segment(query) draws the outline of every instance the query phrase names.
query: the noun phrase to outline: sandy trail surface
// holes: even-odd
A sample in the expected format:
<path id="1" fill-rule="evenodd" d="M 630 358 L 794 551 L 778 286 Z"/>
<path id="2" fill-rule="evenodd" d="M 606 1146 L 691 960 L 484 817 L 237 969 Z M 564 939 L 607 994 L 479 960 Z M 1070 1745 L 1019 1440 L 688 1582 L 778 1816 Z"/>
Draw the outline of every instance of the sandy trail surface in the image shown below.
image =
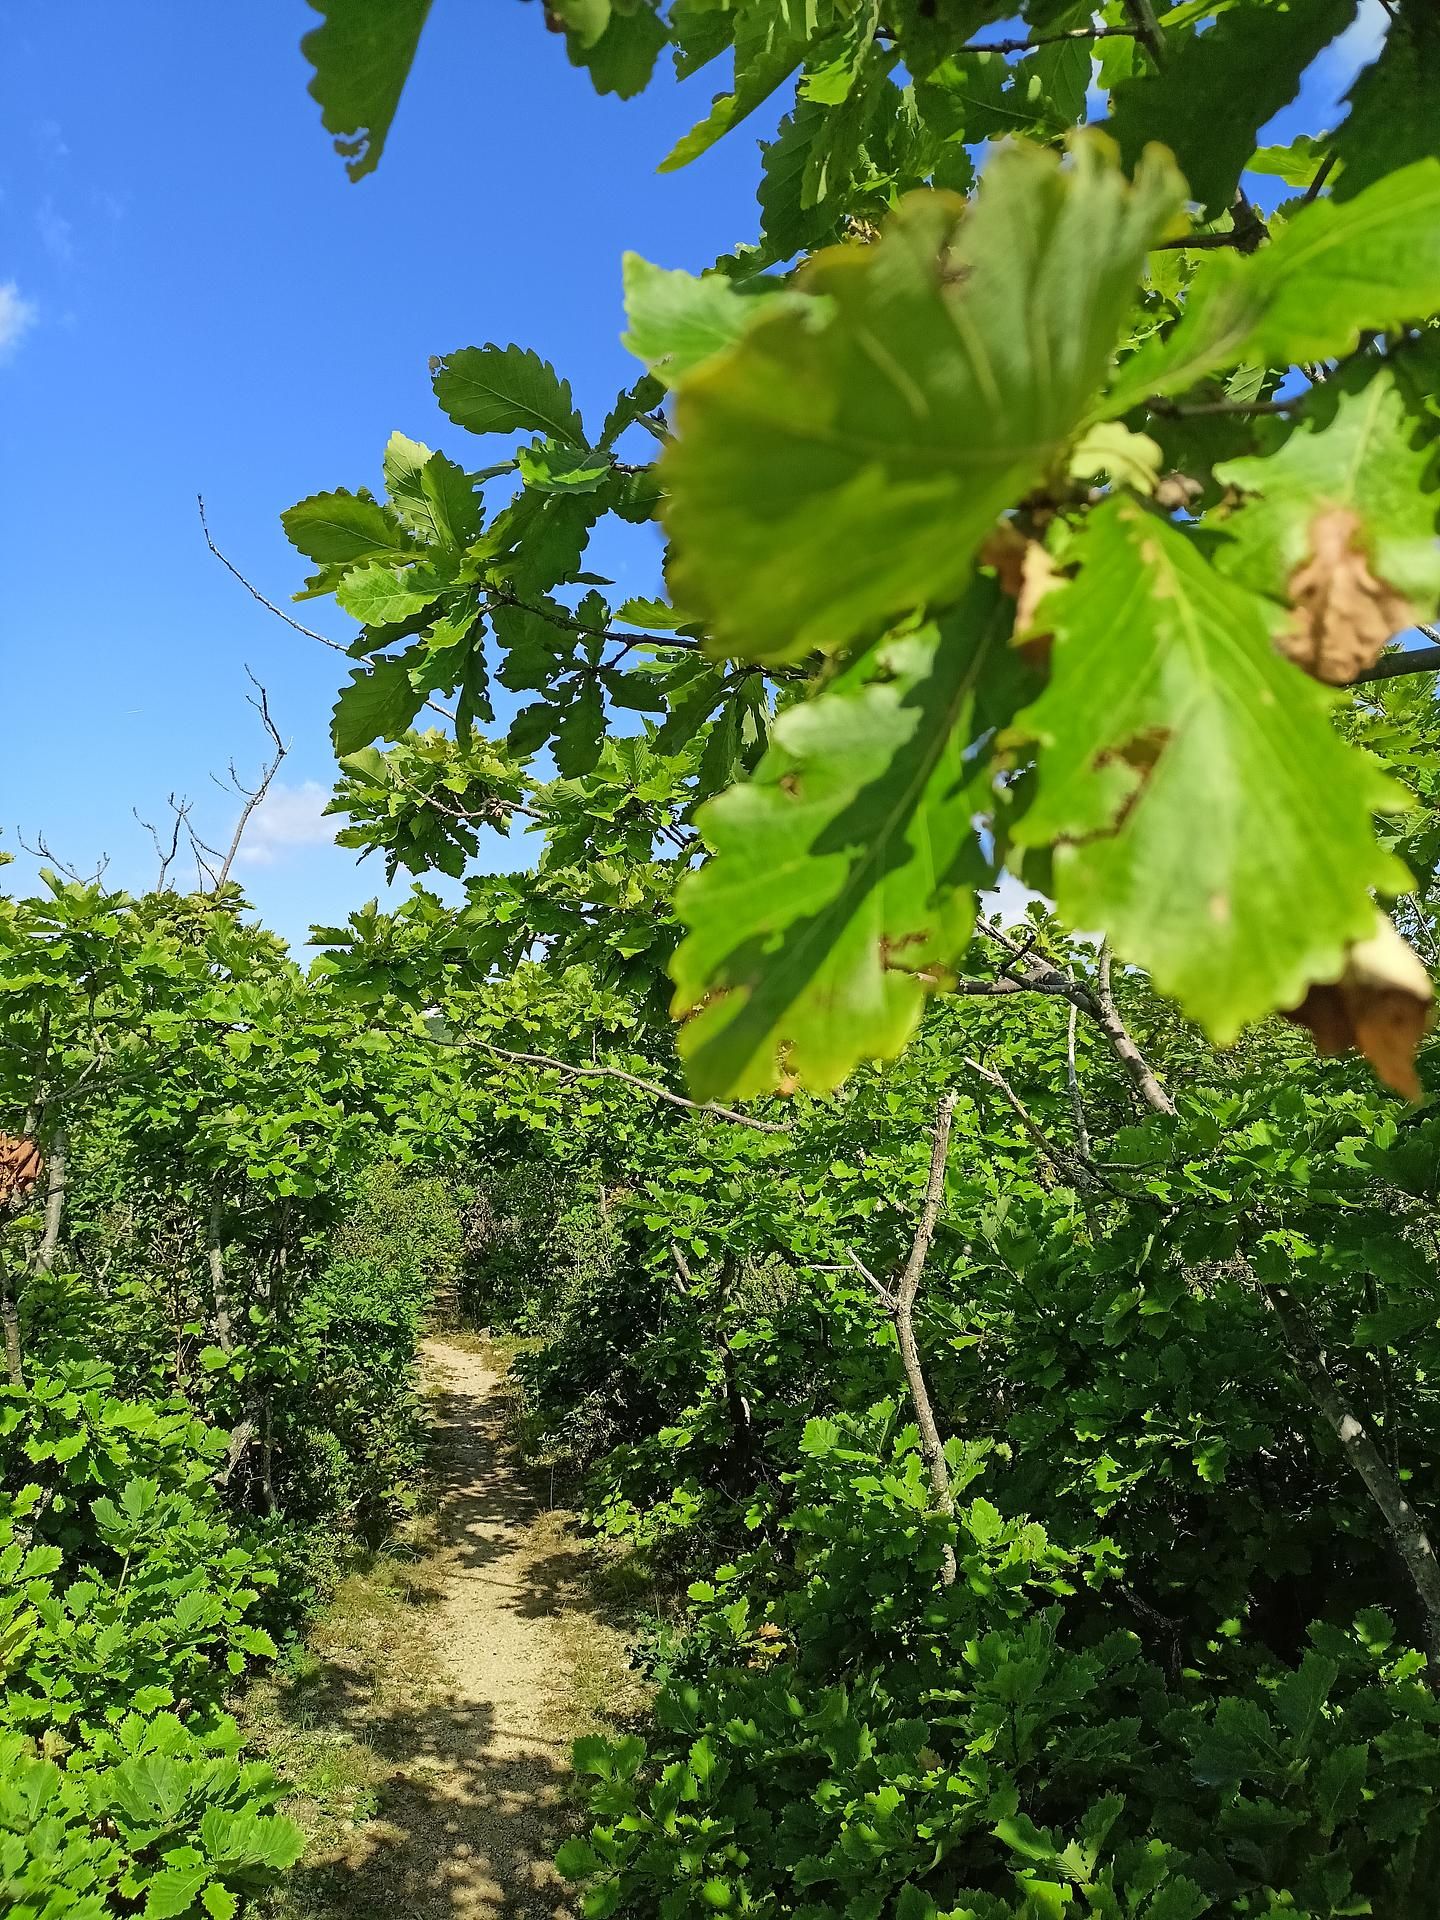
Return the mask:
<path id="1" fill-rule="evenodd" d="M 346 1710 L 333 1716 L 337 1731 L 383 1753 L 391 1764 L 377 1790 L 375 1810 L 316 1871 L 321 1909 L 369 1920 L 490 1920 L 491 1916 L 557 1917 L 572 1912 L 571 1895 L 551 1865 L 553 1852 L 576 1818 L 567 1796 L 569 1746 L 576 1733 L 596 1724 L 611 1677 L 617 1695 L 626 1686 L 623 1637 L 585 1605 L 584 1556 L 570 1516 L 550 1511 L 548 1474 L 530 1470 L 519 1454 L 504 1379 L 485 1352 L 434 1337 L 423 1349 L 433 1413 L 439 1510 L 435 1551 L 415 1569 L 415 1697 L 397 1705 L 406 1676 L 391 1673 L 381 1688 L 357 1671 Z"/>

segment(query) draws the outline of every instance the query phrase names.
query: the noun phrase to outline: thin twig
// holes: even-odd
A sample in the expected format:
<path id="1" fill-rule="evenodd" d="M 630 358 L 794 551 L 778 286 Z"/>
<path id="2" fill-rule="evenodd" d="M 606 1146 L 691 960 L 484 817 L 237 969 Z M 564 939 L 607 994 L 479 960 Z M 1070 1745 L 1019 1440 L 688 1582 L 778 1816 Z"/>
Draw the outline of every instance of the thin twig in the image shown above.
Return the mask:
<path id="1" fill-rule="evenodd" d="M 1163 70 L 1166 64 L 1167 54 L 1160 29 L 1150 0 L 1125 0 L 1126 11 L 1131 20 L 1134 34 L 1145 45 L 1157 70 Z"/>
<path id="2" fill-rule="evenodd" d="M 1332 151 L 1325 158 L 1302 198 L 1301 206 L 1309 205 L 1317 198 L 1325 185 L 1337 162 L 1337 154 Z"/>
<path id="3" fill-rule="evenodd" d="M 515 1063 L 532 1065 L 557 1071 L 569 1077 L 609 1077 L 621 1081 L 679 1108 L 712 1116 L 765 1133 L 784 1135 L 792 1130 L 787 1124 L 769 1122 L 715 1103 L 694 1101 L 650 1081 L 613 1066 L 569 1063 L 549 1055 L 505 1049 L 494 1043 L 477 1039 L 461 1039 L 448 1044 L 475 1048 Z"/>
<path id="4" fill-rule="evenodd" d="M 1220 401 L 1185 403 L 1176 402 L 1162 396 L 1151 396 L 1144 402 L 1149 411 L 1162 417 L 1179 419 L 1209 416 L 1283 415 L 1295 410 L 1306 396 L 1302 395 L 1293 400 L 1268 400 L 1248 402 Z"/>
<path id="5" fill-rule="evenodd" d="M 851 1250 L 848 1254 L 849 1262 L 873 1290 L 887 1311 L 892 1314 L 897 1310 L 896 1296 L 882 1284 L 865 1263 Z"/>
<path id="6" fill-rule="evenodd" d="M 261 593 L 216 545 L 209 530 L 203 496 L 197 495 L 202 532 L 209 550 L 256 601 L 296 632 L 348 657 L 350 651 L 344 644 L 300 623 Z M 425 706 L 453 723 L 456 714 L 428 696 L 424 702 Z"/>
<path id="7" fill-rule="evenodd" d="M 270 713 L 267 691 L 247 665 L 245 671 L 259 697 L 247 696 L 247 700 L 258 713 L 274 747 L 273 755 L 262 771 L 256 788 L 252 790 L 242 788 L 231 764 L 231 775 L 237 791 L 242 795 L 243 803 L 228 850 L 225 854 L 212 890 L 218 892 L 226 884 L 248 824 L 265 797 L 276 774 L 288 751 L 288 747 L 281 737 Z"/>
<path id="8" fill-rule="evenodd" d="M 1012 38 L 996 41 L 968 43 L 956 49 L 956 54 L 999 53 L 1006 54 L 1027 52 L 1040 47 L 1074 41 L 1095 41 L 1115 37 L 1134 39 L 1139 36 L 1134 28 L 1122 27 L 1086 26 L 1025 38 Z"/>
<path id="9" fill-rule="evenodd" d="M 1440 631 L 1419 624 L 1418 630 L 1428 635 L 1435 634 L 1435 644 L 1385 654 L 1347 684 L 1354 686 L 1416 674 L 1436 671 L 1440 666 Z"/>
<path id="10" fill-rule="evenodd" d="M 1076 1052 L 1078 1009 L 1073 1000 L 1069 1007 L 1067 1026 L 1067 1080 L 1069 1089 L 1078 1151 L 1087 1162 L 1091 1159 L 1091 1144 L 1078 1075 Z"/>
<path id="11" fill-rule="evenodd" d="M 938 1103 L 933 1130 L 930 1166 L 922 1209 L 907 1260 L 894 1288 L 892 1310 L 900 1355 L 915 1411 L 921 1449 L 937 1510 L 948 1519 L 954 1513 L 954 1499 L 944 1445 L 933 1410 L 914 1327 L 914 1310 L 917 1293 L 937 1224 L 944 1193 L 946 1164 L 953 1116 L 958 1094 L 948 1091 Z M 948 1587 L 956 1581 L 957 1565 L 953 1546 L 947 1538 L 942 1550 L 941 1585 Z"/>

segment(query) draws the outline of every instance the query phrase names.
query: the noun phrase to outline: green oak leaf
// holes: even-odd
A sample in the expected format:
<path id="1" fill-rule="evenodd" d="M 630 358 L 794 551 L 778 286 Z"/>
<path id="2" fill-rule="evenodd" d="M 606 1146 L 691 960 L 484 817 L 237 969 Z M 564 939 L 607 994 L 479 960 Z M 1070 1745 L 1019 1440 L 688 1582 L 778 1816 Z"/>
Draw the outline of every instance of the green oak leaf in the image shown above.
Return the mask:
<path id="1" fill-rule="evenodd" d="M 629 328 L 621 344 L 671 385 L 708 358 L 736 342 L 756 319 L 784 308 L 813 310 L 816 303 L 773 282 L 756 284 L 753 290 L 744 290 L 720 272 L 698 276 L 653 265 L 634 252 L 625 253 L 623 264 L 625 306 Z"/>
<path id="2" fill-rule="evenodd" d="M 1427 156 L 1440 157 L 1440 14 L 1433 6 L 1409 6 L 1391 21 L 1378 59 L 1362 71 L 1347 97 L 1350 111 L 1333 138 L 1339 173 L 1332 175 L 1332 192 L 1337 200 L 1349 199 L 1395 169 Z"/>
<path id="3" fill-rule="evenodd" d="M 800 65 L 805 54 L 808 22 L 806 10 L 785 5 L 775 6 L 772 0 L 743 0 L 733 13 L 734 81 L 732 92 L 715 98 L 709 113 L 678 142 L 660 164 L 660 172 L 677 170 L 700 156 L 769 98 Z M 834 16 L 837 0 L 818 0 L 813 12 Z"/>
<path id="4" fill-rule="evenodd" d="M 1270 146 L 1259 149 L 1251 156 L 1246 166 L 1246 171 L 1276 178 L 1295 189 L 1308 190 L 1327 159 L 1327 142 L 1314 136 L 1301 134 L 1285 147 Z"/>
<path id="5" fill-rule="evenodd" d="M 1015 735 L 1039 741 L 1034 798 L 1011 832 L 1019 846 L 1054 846 L 1053 870 L 1058 909 L 1072 927 L 1104 931 L 1122 959 L 1147 968 L 1156 984 L 1223 1045 L 1252 1020 L 1299 1003 L 1311 983 L 1338 978 L 1346 946 L 1374 931 L 1373 889 L 1396 895 L 1411 884 L 1402 862 L 1377 843 L 1371 815 L 1405 805 L 1402 790 L 1332 730 L 1333 696 L 1274 653 L 1265 602 L 1217 572 L 1182 532 L 1129 498 L 1115 498 L 1091 513 L 1078 549 L 1083 562 L 1078 579 L 1045 602 L 1055 640 L 1049 686 L 1015 722 Z"/>
<path id="6" fill-rule="evenodd" d="M 347 160 L 346 171 L 354 182 L 378 165 L 432 0 L 309 0 L 324 22 L 302 38 L 302 51 L 315 69 L 308 90 L 322 108 L 322 125 L 335 135 L 335 150 Z"/>
<path id="7" fill-rule="evenodd" d="M 349 684 L 341 689 L 332 718 L 332 740 L 337 757 L 351 754 L 380 738 L 396 739 L 404 732 L 423 705 L 423 696 L 413 687 L 406 665 L 400 660 L 383 659 L 366 669 L 353 671 Z"/>
<path id="8" fill-rule="evenodd" d="M 383 471 L 392 506 L 409 528 L 430 544 L 462 548 L 478 535 L 480 524 L 480 502 L 470 478 L 454 461 L 397 431 L 390 436 L 383 459 Z"/>
<path id="9" fill-rule="evenodd" d="M 428 567 L 412 567 L 397 571 L 383 563 L 371 562 L 351 570 L 336 590 L 335 598 L 341 609 L 367 626 L 384 627 L 405 622 L 434 602 L 452 583 Z"/>
<path id="10" fill-rule="evenodd" d="M 1243 171 L 1255 150 L 1258 130 L 1294 98 L 1303 73 L 1315 56 L 1350 23 L 1358 0 L 1240 0 L 1199 31 L 1183 36 L 1167 33 L 1167 59 L 1162 71 L 1148 71 L 1115 86 L 1111 126 L 1127 164 L 1134 164 L 1150 141 L 1161 140 L 1172 150 L 1194 197 L 1212 220 L 1228 210 Z"/>
<path id="11" fill-rule="evenodd" d="M 633 0 L 633 5 L 613 4 L 604 30 L 588 45 L 576 34 L 567 34 L 567 51 L 572 64 L 586 69 L 596 93 L 628 99 L 643 91 L 651 79 L 657 59 L 668 38 L 666 27 L 651 0 Z"/>
<path id="12" fill-rule="evenodd" d="M 610 23 L 612 8 L 611 0 L 550 0 L 550 12 L 582 49 L 589 49 L 599 40 Z"/>
<path id="13" fill-rule="evenodd" d="M 1349 354 L 1364 332 L 1427 318 L 1440 308 L 1440 161 L 1431 157 L 1399 170 L 1342 204 L 1324 198 L 1301 210 L 1276 239 L 1245 259 L 1214 255 L 1197 275 L 1182 317 L 1168 338 L 1143 349 L 1128 361 L 1103 406 L 1107 414 L 1122 414 L 1148 397 L 1182 391 L 1210 373 L 1248 361 L 1278 367 Z"/>
<path id="14" fill-rule="evenodd" d="M 990 876 L 974 824 L 988 770 L 969 756 L 981 683 L 1007 649 L 1014 608 L 991 582 L 976 579 L 962 604 L 939 624 L 884 642 L 826 691 L 778 716 L 769 748 L 752 778 L 709 802 L 696 815 L 712 858 L 680 884 L 676 909 L 689 931 L 671 962 L 680 1051 L 697 1097 L 743 1097 L 794 1084 L 833 1089 L 860 1060 L 894 1057 L 906 1045 L 928 994 L 948 984 L 972 934 L 975 888 Z"/>
<path id="15" fill-rule="evenodd" d="M 320 565 L 349 563 L 379 555 L 411 552 L 416 547 L 398 513 L 364 493 L 351 493 L 343 489 L 307 497 L 281 514 L 281 524 L 292 546 Z"/>
<path id="16" fill-rule="evenodd" d="M 1437 510 L 1440 506 L 1440 470 L 1433 424 L 1416 416 L 1394 371 L 1382 362 L 1356 362 L 1319 387 L 1306 401 L 1304 416 L 1279 448 L 1266 455 L 1233 459 L 1216 467 L 1216 479 L 1255 497 L 1222 524 L 1226 539 L 1214 551 L 1215 564 L 1229 576 L 1278 601 L 1287 601 L 1290 576 L 1310 558 L 1310 523 L 1328 507 L 1351 508 L 1363 523 L 1366 549 L 1374 574 L 1425 612 L 1440 596 L 1440 548 L 1436 539 Z"/>
<path id="17" fill-rule="evenodd" d="M 549 493 L 591 493 L 602 484 L 613 468 L 609 456 L 602 452 L 595 452 L 563 442 L 545 440 L 520 450 L 517 458 L 520 475 L 527 486 Z"/>
<path id="18" fill-rule="evenodd" d="M 476 434 L 532 431 L 577 446 L 586 445 L 583 426 L 568 383 L 560 378 L 553 367 L 531 349 L 490 345 L 464 348 L 443 356 L 435 366 L 433 385 L 439 404 L 454 423 Z"/>
<path id="19" fill-rule="evenodd" d="M 767 662 L 797 659 L 816 647 L 836 647 L 896 613 L 960 593 L 981 540 L 998 515 L 1044 476 L 1088 410 L 1134 292 L 1146 249 L 1183 199 L 1183 183 L 1162 154 L 1148 154 L 1130 187 L 1104 138 L 1080 134 L 1064 167 L 1056 154 L 1018 144 L 995 155 L 974 204 L 937 192 L 907 196 L 878 245 L 833 247 L 810 263 L 806 284 L 831 300 L 829 316 L 795 308 L 758 320 L 735 346 L 700 365 L 676 389 L 677 440 L 660 459 L 677 599 L 706 619 L 716 652 Z"/>

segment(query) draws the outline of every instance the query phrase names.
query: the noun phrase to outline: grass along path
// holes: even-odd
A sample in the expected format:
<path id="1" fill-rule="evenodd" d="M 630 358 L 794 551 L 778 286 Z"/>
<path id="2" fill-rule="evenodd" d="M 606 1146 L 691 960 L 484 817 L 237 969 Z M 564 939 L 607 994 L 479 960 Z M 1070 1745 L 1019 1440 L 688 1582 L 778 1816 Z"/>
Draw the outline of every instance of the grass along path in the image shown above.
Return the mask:
<path id="1" fill-rule="evenodd" d="M 513 1440 L 512 1400 L 492 1348 L 437 1339 L 426 1342 L 425 1365 L 434 1410 L 436 1513 L 431 1537 L 411 1563 L 392 1558 L 343 1584 L 291 1670 L 257 1691 L 250 1736 L 300 1787 L 290 1811 L 311 1834 L 311 1847 L 280 1898 L 279 1915 L 377 1916 L 398 1920 L 487 1920 L 487 1916 L 556 1916 L 570 1910 L 550 1857 L 566 1830 L 570 1741 L 638 1703 L 638 1689 L 625 1664 L 623 1634 L 596 1612 L 573 1516 L 547 1508 L 548 1475 L 526 1469 Z"/>

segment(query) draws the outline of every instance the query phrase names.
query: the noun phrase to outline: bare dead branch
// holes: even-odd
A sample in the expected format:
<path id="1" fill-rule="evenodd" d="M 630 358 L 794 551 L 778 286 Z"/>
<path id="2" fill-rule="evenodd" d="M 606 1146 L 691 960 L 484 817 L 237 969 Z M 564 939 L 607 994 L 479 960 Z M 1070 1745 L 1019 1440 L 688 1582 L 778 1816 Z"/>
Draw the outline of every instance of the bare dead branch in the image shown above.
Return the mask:
<path id="1" fill-rule="evenodd" d="M 42 833 L 37 831 L 33 845 L 27 842 L 17 825 L 16 839 L 22 850 L 33 858 L 41 860 L 75 885 L 98 885 L 110 865 L 110 855 L 102 853 L 94 869 L 87 875 L 55 854 Z"/>
<path id="2" fill-rule="evenodd" d="M 246 789 L 239 780 L 232 761 L 230 769 L 232 783 L 243 802 L 230 842 L 213 883 L 212 891 L 217 892 L 226 884 L 246 830 L 254 814 L 263 801 L 280 766 L 288 753 L 288 744 L 281 738 L 269 708 L 267 691 L 248 666 L 244 669 L 256 692 L 246 699 L 260 716 L 273 747 L 272 756 L 263 769 L 255 789 Z"/>
<path id="3" fill-rule="evenodd" d="M 344 644 L 302 624 L 265 596 L 230 560 L 216 544 L 209 529 L 203 496 L 196 495 L 204 540 L 211 553 L 258 603 L 296 632 L 348 657 L 348 649 Z M 423 704 L 453 723 L 455 717 L 454 712 L 428 697 Z"/>
<path id="4" fill-rule="evenodd" d="M 132 808 L 132 813 L 138 824 L 151 835 L 159 864 L 154 892 L 159 893 L 165 889 L 170 868 L 177 856 L 181 832 L 187 821 L 191 805 L 188 799 L 177 800 L 173 791 L 166 797 L 172 816 L 172 828 L 168 848 L 156 826 L 141 817 L 137 809 Z"/>

